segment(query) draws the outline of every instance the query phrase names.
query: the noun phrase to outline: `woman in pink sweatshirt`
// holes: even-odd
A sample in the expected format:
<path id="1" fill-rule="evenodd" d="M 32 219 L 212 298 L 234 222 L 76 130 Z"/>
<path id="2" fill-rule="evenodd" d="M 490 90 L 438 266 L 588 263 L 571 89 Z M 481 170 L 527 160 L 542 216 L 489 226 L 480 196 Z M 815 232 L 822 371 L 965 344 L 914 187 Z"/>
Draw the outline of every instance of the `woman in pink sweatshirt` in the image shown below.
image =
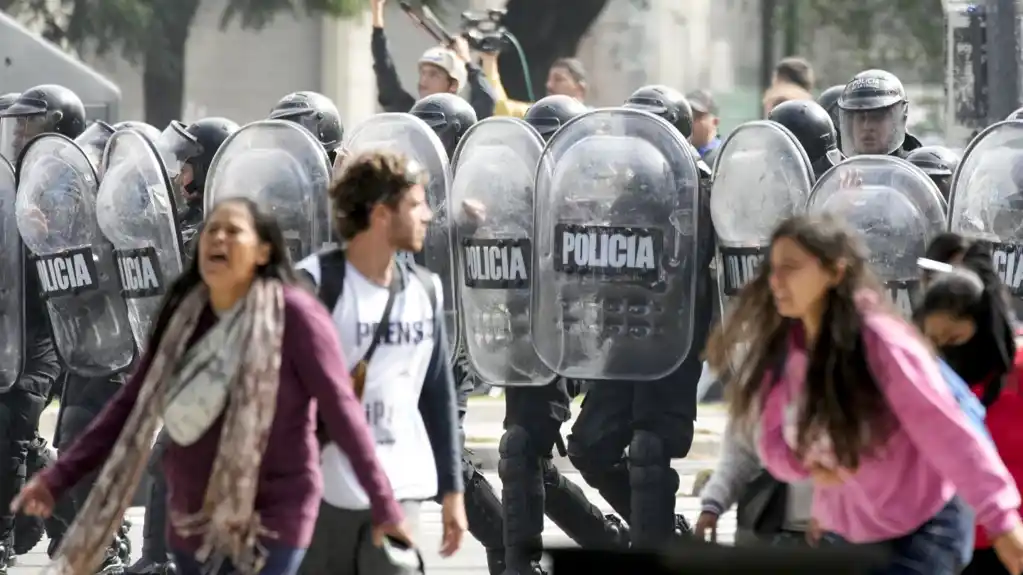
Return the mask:
<path id="1" fill-rule="evenodd" d="M 961 569 L 972 542 L 970 505 L 978 521 L 993 537 L 993 546 L 1011 574 L 1023 572 L 1023 527 L 1019 517 L 1020 496 L 1014 481 L 988 440 L 982 437 L 963 413 L 939 371 L 935 355 L 916 330 L 892 310 L 868 268 L 865 248 L 856 233 L 834 218 L 798 216 L 782 223 L 772 237 L 770 254 L 757 277 L 742 292 L 729 319 L 708 345 L 708 361 L 718 370 L 733 368 L 735 386 L 730 389 L 732 418 L 755 429 L 763 463 L 777 479 L 789 482 L 811 478 L 815 485 L 813 515 L 821 528 L 856 544 L 880 544 L 888 551 L 889 560 L 873 572 L 878 575 L 953 575 Z M 729 350 L 749 345 L 749 358 L 740 366 L 728 365 Z"/>

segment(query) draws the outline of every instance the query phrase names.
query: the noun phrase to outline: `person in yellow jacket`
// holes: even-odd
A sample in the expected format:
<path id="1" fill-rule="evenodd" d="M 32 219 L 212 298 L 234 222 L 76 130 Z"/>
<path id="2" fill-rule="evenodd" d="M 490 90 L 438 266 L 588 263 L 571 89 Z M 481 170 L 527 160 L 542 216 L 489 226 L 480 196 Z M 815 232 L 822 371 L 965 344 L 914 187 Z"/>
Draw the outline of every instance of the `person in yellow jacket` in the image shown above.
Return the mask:
<path id="1" fill-rule="evenodd" d="M 587 91 L 586 73 L 584 68 L 579 60 L 572 58 L 562 58 L 555 61 L 550 67 L 546 87 L 547 95 L 566 95 L 572 97 L 584 103 Z M 481 57 L 482 70 L 490 82 L 495 101 L 494 116 L 509 116 L 522 118 L 532 103 L 517 101 L 509 98 L 502 84 L 498 68 L 498 54 L 484 53 Z"/>

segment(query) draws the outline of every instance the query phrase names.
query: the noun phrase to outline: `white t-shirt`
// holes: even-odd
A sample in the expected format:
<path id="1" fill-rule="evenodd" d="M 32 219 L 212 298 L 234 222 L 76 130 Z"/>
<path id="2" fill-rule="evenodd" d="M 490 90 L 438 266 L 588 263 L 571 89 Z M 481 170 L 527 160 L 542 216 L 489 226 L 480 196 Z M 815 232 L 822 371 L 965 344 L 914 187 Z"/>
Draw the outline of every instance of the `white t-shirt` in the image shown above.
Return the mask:
<path id="1" fill-rule="evenodd" d="M 434 351 L 435 339 L 433 304 L 428 293 L 415 274 L 404 273 L 405 288 L 397 295 L 390 313 L 390 328 L 376 348 L 368 366 L 362 401 L 369 424 L 377 444 L 377 455 L 391 483 L 397 500 L 434 498 L 438 490 L 436 465 L 431 445 L 419 408 L 419 400 Z M 389 289 L 372 283 L 347 262 L 343 290 L 332 314 L 340 338 L 347 365 L 351 368 L 364 356 L 369 347 L 389 297 Z M 321 461 L 324 478 L 324 500 L 336 507 L 347 509 L 369 509 L 369 500 L 352 469 L 349 459 L 333 442 L 323 449 Z M 318 285 L 321 280 L 321 268 L 318 254 L 302 259 L 296 267 L 309 273 Z M 431 273 L 439 308 L 443 297 L 439 278 Z"/>

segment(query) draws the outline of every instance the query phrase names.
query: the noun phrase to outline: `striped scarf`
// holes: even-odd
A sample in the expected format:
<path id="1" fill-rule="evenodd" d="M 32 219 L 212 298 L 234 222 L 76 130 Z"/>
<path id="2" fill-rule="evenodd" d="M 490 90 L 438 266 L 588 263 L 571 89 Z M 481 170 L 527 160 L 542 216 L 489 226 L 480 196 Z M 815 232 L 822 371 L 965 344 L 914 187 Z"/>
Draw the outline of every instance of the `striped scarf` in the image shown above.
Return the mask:
<path id="1" fill-rule="evenodd" d="M 215 568 L 228 559 L 242 575 L 256 575 L 265 563 L 265 552 L 258 539 L 275 536 L 264 529 L 255 506 L 259 470 L 275 414 L 284 323 L 283 286 L 278 280 L 256 279 L 244 300 L 245 330 L 242 362 L 229 391 L 217 455 L 211 471 L 202 509 L 190 515 L 173 517 L 174 528 L 184 536 L 202 536 L 202 544 L 195 558 Z M 152 440 L 160 424 L 170 382 L 209 299 L 207 288 L 201 284 L 186 296 L 172 316 L 158 348 L 154 350 L 134 406 L 88 498 L 68 532 L 53 562 L 42 572 L 55 575 L 90 575 L 96 572 L 113 532 L 118 528 L 146 466 L 152 447 Z"/>

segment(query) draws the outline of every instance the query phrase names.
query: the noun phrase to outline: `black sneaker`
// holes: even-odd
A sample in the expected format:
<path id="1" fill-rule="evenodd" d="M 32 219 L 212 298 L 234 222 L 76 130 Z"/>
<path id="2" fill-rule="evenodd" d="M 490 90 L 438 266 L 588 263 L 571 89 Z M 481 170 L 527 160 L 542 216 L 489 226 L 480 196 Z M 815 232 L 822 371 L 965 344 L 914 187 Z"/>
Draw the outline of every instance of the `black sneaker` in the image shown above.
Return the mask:
<path id="1" fill-rule="evenodd" d="M 614 514 L 605 514 L 605 520 L 609 528 L 615 532 L 615 547 L 624 549 L 630 547 L 630 535 L 628 527 L 621 518 Z"/>

